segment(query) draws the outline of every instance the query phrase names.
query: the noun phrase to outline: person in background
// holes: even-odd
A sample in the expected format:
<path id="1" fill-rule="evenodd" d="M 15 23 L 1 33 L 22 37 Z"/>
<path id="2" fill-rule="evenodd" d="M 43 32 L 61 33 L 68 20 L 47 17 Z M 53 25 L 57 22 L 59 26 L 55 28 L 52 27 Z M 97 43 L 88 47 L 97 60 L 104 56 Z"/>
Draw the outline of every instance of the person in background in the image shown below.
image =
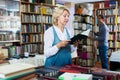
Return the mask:
<path id="1" fill-rule="evenodd" d="M 105 22 L 105 17 L 103 15 L 99 15 L 98 18 L 99 28 L 99 32 L 98 33 L 94 33 L 95 35 L 95 37 L 89 37 L 93 40 L 99 41 L 98 42 L 98 50 L 102 65 L 102 68 L 107 69 L 108 69 L 108 52 L 109 48 L 108 44 L 109 36 L 109 29 Z"/>
<path id="2" fill-rule="evenodd" d="M 73 44 L 75 45 L 71 45 L 69 44 L 70 42 L 70 37 L 71 39 L 74 35 L 69 34 L 71 33 L 66 27 L 67 22 L 69 21 L 69 17 L 70 13 L 68 9 L 65 7 L 56 7 L 53 12 L 53 26 L 47 29 L 44 34 L 44 54 L 46 58 L 45 60 L 45 64 L 46 68 L 48 66 L 61 66 L 61 67 L 63 66 L 72 64 L 72 60 L 71 53 L 77 49 L 77 44 L 78 46 L 79 41 L 77 41 Z"/>

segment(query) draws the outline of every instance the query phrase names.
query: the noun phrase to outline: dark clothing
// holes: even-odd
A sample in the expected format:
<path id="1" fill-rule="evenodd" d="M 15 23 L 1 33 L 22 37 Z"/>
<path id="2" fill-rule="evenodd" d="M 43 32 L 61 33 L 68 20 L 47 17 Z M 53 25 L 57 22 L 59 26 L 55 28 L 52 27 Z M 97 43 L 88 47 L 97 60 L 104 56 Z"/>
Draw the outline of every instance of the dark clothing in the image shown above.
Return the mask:
<path id="1" fill-rule="evenodd" d="M 96 34 L 94 34 L 98 37 L 94 38 L 98 41 L 98 47 L 105 46 L 103 45 L 108 46 L 109 34 L 109 29 L 105 23 L 99 26 L 99 32 Z"/>
<path id="2" fill-rule="evenodd" d="M 98 41 L 98 45 L 100 60 L 101 58 L 102 68 L 107 69 L 108 69 L 108 49 L 109 49 L 108 45 L 109 33 L 109 29 L 105 23 L 103 23 L 103 24 L 99 26 L 99 31 L 96 35 L 98 36 L 94 39 Z"/>
<path id="3" fill-rule="evenodd" d="M 108 46 L 102 46 L 98 48 L 99 50 L 99 55 L 101 60 L 102 66 L 102 68 L 107 69 L 108 69 Z"/>

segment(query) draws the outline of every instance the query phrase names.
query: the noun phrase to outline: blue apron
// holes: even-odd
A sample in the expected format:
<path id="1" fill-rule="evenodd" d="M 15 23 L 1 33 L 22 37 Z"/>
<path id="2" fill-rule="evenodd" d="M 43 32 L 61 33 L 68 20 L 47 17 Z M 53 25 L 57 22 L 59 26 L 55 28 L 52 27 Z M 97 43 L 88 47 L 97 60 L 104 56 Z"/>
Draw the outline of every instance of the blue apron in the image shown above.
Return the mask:
<path id="1" fill-rule="evenodd" d="M 60 48 L 60 50 L 54 55 L 47 58 L 46 59 L 45 64 L 46 68 L 48 66 L 63 66 L 67 65 L 72 64 L 71 51 L 70 44 L 69 44 L 65 47 Z M 55 30 L 53 26 L 52 29 L 53 27 L 54 41 L 52 46 L 53 46 L 57 44 L 61 41 L 57 35 L 57 34 Z M 66 28 L 67 35 L 67 39 L 70 39 L 70 36 Z"/>

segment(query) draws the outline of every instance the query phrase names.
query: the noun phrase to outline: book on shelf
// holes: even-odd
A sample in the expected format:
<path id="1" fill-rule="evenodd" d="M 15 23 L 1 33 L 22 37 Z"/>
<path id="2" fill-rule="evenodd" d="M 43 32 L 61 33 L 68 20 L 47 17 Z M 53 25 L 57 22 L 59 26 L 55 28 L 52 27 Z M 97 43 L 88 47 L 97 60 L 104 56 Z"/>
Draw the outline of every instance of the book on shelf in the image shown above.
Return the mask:
<path id="1" fill-rule="evenodd" d="M 28 73 L 31 73 L 35 71 L 35 66 L 31 64 L 23 63 L 14 63 L 16 64 L 11 64 L 0 66 L 0 78 L 8 78 L 12 77 L 17 76 Z"/>
<path id="2" fill-rule="evenodd" d="M 90 33 L 90 29 L 89 29 L 85 31 L 84 31 L 81 33 L 79 33 L 70 39 L 71 40 L 70 44 L 74 44 L 77 40 L 81 40 L 87 38 L 88 37 Z"/>

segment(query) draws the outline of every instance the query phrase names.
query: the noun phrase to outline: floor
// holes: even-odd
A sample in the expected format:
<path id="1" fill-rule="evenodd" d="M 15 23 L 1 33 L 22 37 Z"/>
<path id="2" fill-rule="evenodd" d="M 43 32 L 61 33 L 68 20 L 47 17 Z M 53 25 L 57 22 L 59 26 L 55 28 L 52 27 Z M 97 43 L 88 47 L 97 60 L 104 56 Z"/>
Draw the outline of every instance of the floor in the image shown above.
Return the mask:
<path id="1" fill-rule="evenodd" d="M 99 68 L 103 68 L 101 66 L 101 63 L 100 62 L 96 62 L 95 67 Z M 120 72 L 120 68 L 119 68 L 114 71 Z M 109 67 L 110 69 L 110 66 Z"/>
<path id="2" fill-rule="evenodd" d="M 95 67 L 99 68 L 103 68 L 101 66 L 101 63 L 100 62 L 96 62 L 95 65 Z"/>

